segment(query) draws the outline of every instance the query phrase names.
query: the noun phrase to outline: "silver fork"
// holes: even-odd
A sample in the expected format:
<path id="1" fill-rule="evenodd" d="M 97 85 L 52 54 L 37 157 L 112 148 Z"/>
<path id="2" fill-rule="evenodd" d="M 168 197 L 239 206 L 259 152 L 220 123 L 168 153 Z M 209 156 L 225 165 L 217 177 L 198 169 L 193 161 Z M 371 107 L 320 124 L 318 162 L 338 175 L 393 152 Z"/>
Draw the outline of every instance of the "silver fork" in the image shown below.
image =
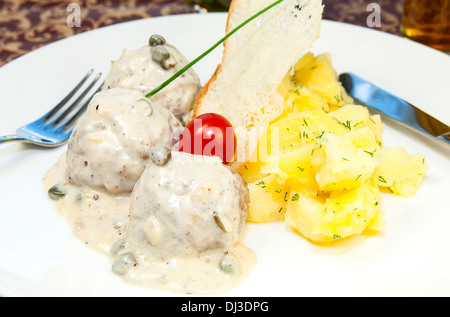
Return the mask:
<path id="1" fill-rule="evenodd" d="M 92 68 L 83 78 L 54 108 L 38 119 L 28 124 L 17 129 L 15 135 L 0 136 L 0 143 L 11 141 L 22 141 L 46 147 L 56 147 L 65 143 L 69 138 L 77 120 L 85 110 L 91 98 L 79 105 L 100 78 L 102 74 L 98 73 L 85 89 L 70 103 L 70 101 L 92 74 Z"/>

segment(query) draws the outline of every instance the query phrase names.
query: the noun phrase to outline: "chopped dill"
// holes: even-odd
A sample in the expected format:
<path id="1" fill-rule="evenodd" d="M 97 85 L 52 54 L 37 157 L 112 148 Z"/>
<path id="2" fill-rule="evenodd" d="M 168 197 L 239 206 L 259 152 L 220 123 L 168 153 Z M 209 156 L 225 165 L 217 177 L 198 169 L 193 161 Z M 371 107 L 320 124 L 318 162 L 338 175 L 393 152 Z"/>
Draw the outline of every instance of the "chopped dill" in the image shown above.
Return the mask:
<path id="1" fill-rule="evenodd" d="M 348 120 L 344 123 L 342 122 L 338 122 L 341 124 L 349 130 L 350 130 L 352 129 L 351 124 L 352 123 Z"/>
<path id="2" fill-rule="evenodd" d="M 317 139 L 321 139 L 325 132 L 326 131 L 322 131 L 320 135 L 315 138 Z"/>
<path id="3" fill-rule="evenodd" d="M 372 152 L 364 150 L 364 152 L 372 156 L 373 157 L 376 150 L 375 150 Z"/>

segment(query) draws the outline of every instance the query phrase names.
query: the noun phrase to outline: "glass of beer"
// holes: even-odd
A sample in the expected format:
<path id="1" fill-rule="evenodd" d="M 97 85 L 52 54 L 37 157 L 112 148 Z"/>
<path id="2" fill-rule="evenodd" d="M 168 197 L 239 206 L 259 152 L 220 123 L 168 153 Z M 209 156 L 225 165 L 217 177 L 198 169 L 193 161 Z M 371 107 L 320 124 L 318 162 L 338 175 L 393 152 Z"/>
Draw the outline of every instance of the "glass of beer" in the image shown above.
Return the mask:
<path id="1" fill-rule="evenodd" d="M 424 44 L 446 53 L 450 53 L 450 0 L 404 0 L 404 11 L 401 31 L 403 35 L 413 40 Z"/>

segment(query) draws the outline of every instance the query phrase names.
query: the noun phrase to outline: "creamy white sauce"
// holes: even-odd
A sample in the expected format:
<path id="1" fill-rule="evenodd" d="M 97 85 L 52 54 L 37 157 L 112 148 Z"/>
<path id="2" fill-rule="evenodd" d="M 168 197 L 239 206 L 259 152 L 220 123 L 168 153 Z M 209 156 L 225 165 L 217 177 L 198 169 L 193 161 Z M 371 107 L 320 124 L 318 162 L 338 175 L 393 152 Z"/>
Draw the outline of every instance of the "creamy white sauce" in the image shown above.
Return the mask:
<path id="1" fill-rule="evenodd" d="M 239 175 L 229 172 L 219 159 L 213 161 L 191 162 L 182 155 L 175 154 L 165 167 L 151 166 L 147 168 L 131 193 L 111 194 L 102 189 L 93 189 L 86 185 L 76 185 L 70 182 L 68 178 L 65 154 L 60 157 L 55 165 L 48 171 L 43 180 L 44 188 L 49 189 L 57 183 L 66 195 L 54 201 L 58 213 L 65 218 L 72 227 L 74 235 L 87 246 L 108 256 L 111 260 L 112 269 L 127 282 L 141 286 L 188 294 L 204 294 L 221 293 L 238 285 L 252 270 L 257 259 L 254 252 L 240 243 L 239 236 L 246 217 L 246 191 Z M 221 228 L 214 216 L 214 212 L 219 213 L 231 222 L 223 225 L 227 230 Z M 129 261 L 128 254 L 132 254 L 133 262 L 120 263 L 124 259 Z M 159 230 L 155 230 L 155 223 Z"/>

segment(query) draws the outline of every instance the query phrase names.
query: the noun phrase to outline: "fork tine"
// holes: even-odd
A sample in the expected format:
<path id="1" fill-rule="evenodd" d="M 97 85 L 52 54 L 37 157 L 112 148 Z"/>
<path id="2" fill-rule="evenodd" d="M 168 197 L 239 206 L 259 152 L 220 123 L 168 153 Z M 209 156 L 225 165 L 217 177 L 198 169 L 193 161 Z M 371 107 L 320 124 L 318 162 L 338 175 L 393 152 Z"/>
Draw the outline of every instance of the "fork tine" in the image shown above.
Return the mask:
<path id="1" fill-rule="evenodd" d="M 61 127 L 63 131 L 67 130 L 68 128 L 72 126 L 74 122 L 78 119 L 85 110 L 90 102 L 90 99 L 89 99 L 79 108 L 75 114 L 64 123 Z M 94 94 L 100 91 L 101 89 L 101 85 L 95 92 Z M 71 130 L 67 132 L 70 132 L 71 134 Z"/>
<path id="2" fill-rule="evenodd" d="M 62 120 L 66 118 L 69 113 L 76 107 L 87 94 L 101 77 L 102 73 L 99 73 L 90 84 L 66 110 L 55 120 L 50 125 L 55 126 L 59 124 Z"/>
<path id="3" fill-rule="evenodd" d="M 47 120 L 60 110 L 80 88 L 86 81 L 91 75 L 93 73 L 93 69 L 90 69 L 88 72 L 79 83 L 75 86 L 71 92 L 66 96 L 49 112 L 45 115 L 44 120 L 45 121 Z"/>

